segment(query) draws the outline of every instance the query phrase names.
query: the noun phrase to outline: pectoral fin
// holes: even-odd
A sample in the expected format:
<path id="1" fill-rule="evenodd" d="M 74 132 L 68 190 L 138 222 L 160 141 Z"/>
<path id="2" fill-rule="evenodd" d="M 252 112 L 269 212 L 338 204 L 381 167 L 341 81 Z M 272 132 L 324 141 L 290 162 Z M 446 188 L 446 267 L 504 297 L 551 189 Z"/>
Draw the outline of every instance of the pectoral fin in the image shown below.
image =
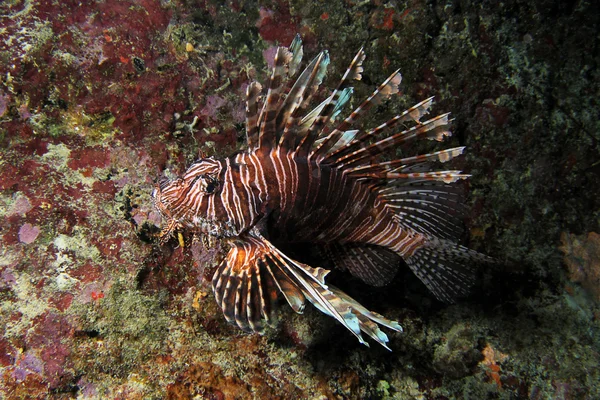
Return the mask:
<path id="1" fill-rule="evenodd" d="M 213 289 L 216 299 L 223 311 L 227 321 L 248 332 L 261 332 L 265 323 L 273 323 L 275 304 L 280 291 L 294 311 L 302 313 L 306 298 L 320 310 L 336 319 L 356 336 L 362 344 L 366 344 L 360 332 L 364 332 L 387 349 L 388 338 L 379 328 L 379 324 L 394 330 L 401 331 L 400 325 L 366 309 L 353 299 L 338 289 L 325 285 L 325 276 L 330 272 L 326 269 L 312 267 L 289 258 L 255 230 L 231 241 L 232 246 L 226 258 L 213 276 Z"/>

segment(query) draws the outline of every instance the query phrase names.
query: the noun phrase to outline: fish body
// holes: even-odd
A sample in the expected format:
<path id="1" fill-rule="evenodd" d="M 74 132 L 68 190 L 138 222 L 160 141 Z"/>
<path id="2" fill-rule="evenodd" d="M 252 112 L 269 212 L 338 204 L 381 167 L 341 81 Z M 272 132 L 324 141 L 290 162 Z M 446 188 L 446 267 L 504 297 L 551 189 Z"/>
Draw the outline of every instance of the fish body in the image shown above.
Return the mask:
<path id="1" fill-rule="evenodd" d="M 463 153 L 464 147 L 380 162 L 381 155 L 420 139 L 441 140 L 450 135 L 448 113 L 421 122 L 434 100 L 427 99 L 377 127 L 369 129 L 354 128 L 355 124 L 366 111 L 398 92 L 401 76 L 397 70 L 356 109 L 340 122 L 334 121 L 352 94 L 352 81 L 361 79 L 364 51 L 360 50 L 337 86 L 324 101 L 311 109 L 312 101 L 323 79 L 329 60 L 327 52 L 320 52 L 296 78 L 303 52 L 299 36 L 289 47 L 278 49 L 272 74 L 265 95 L 260 84 L 253 82 L 248 87 L 246 102 L 247 148 L 224 159 L 204 158 L 191 165 L 183 176 L 171 182 L 160 182 L 153 194 L 155 205 L 168 222 L 161 235 L 166 240 L 175 231 L 183 228 L 227 241 L 230 250 L 212 278 L 213 292 L 228 321 L 249 332 L 261 332 L 266 324 L 273 323 L 277 299 L 282 295 L 295 312 L 302 312 L 307 300 L 345 326 L 364 344 L 363 332 L 387 348 L 388 336 L 379 329 L 379 325 L 401 332 L 399 324 L 365 308 L 345 293 L 324 281 L 328 271 L 318 265 L 309 266 L 281 250 L 295 244 L 303 244 L 315 249 L 340 269 L 348 271 L 370 285 L 381 286 L 390 282 L 403 260 L 440 300 L 449 301 L 465 293 L 473 281 L 472 262 L 486 260 L 484 256 L 456 243 L 461 232 L 462 203 L 459 189 L 453 183 L 468 176 L 459 171 L 431 169 Z"/>

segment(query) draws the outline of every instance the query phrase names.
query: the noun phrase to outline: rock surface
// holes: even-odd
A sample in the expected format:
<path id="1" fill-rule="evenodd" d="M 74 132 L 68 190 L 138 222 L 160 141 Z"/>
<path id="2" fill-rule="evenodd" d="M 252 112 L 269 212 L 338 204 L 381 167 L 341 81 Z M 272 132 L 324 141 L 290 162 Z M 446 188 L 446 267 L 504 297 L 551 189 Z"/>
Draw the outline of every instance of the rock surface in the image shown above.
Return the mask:
<path id="1" fill-rule="evenodd" d="M 596 282 L 584 282 L 574 272 L 578 246 L 573 247 L 573 235 L 595 238 L 600 230 L 600 169 L 599 44 L 600 5 L 591 1 L 570 2 L 509 0 L 501 2 L 443 1 L 226 1 L 107 0 L 102 2 L 9 0 L 0 4 L 0 362 L 0 397 L 9 399 L 62 398 L 350 399 L 544 398 L 600 399 L 599 310 Z M 332 59 L 327 82 L 334 83 L 363 44 L 367 54 L 362 82 L 356 85 L 355 99 L 364 97 L 398 67 L 403 73 L 403 95 L 388 103 L 371 123 L 435 94 L 437 111 L 451 111 L 455 117 L 453 144 L 469 146 L 461 167 L 473 175 L 469 185 L 468 245 L 503 262 L 482 272 L 478 291 L 453 307 L 440 304 L 404 269 L 389 287 L 372 289 L 347 279 L 344 288 L 369 308 L 400 321 L 406 332 L 390 334 L 392 352 L 361 345 L 339 325 L 312 309 L 299 316 L 284 308 L 278 326 L 263 336 L 245 334 L 227 325 L 210 292 L 210 274 L 220 256 L 219 248 L 179 247 L 176 239 L 161 247 L 156 240 L 160 220 L 150 201 L 153 182 L 163 173 L 178 175 L 200 154 L 226 155 L 239 147 L 243 139 L 244 95 L 249 79 L 264 80 L 276 44 L 287 45 L 297 31 L 303 36 L 307 57 L 328 48 Z"/>

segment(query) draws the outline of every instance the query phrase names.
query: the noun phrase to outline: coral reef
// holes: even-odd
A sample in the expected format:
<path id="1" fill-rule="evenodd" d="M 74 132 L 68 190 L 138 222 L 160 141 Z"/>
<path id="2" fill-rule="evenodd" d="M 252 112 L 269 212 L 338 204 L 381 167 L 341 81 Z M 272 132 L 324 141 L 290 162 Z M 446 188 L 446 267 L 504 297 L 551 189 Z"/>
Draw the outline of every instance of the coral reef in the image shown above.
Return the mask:
<path id="1" fill-rule="evenodd" d="M 0 397 L 10 399 L 67 398 L 274 398 L 382 399 L 511 398 L 600 399 L 600 307 L 598 300 L 598 234 L 600 230 L 600 170 L 599 45 L 600 5 L 593 1 L 567 2 L 511 0 L 498 2 L 400 0 L 393 2 L 373 1 L 315 2 L 303 0 L 254 1 L 108 0 L 102 2 L 9 0 L 0 3 L 0 321 Z M 397 67 L 403 72 L 403 95 L 376 110 L 376 121 L 434 94 L 438 110 L 451 110 L 455 119 L 453 142 L 469 148 L 459 166 L 473 175 L 467 187 L 471 212 L 467 221 L 469 245 L 500 260 L 482 273 L 474 295 L 452 306 L 436 303 L 418 281 L 402 269 L 390 287 L 369 288 L 343 276 L 333 277 L 363 304 L 403 323 L 404 333 L 389 333 L 392 352 L 361 346 L 341 327 L 309 308 L 302 317 L 282 309 L 279 324 L 263 336 L 249 336 L 226 324 L 211 295 L 210 276 L 222 254 L 217 243 L 206 248 L 184 236 L 159 247 L 156 240 L 160 218 L 151 205 L 150 193 L 158 176 L 179 174 L 200 154 L 223 155 L 237 149 L 243 137 L 244 95 L 249 79 L 265 76 L 275 45 L 288 42 L 297 31 L 303 35 L 307 57 L 326 47 L 333 59 L 326 79 L 336 80 L 359 47 L 366 46 L 363 80 L 355 85 L 356 100 L 367 95 Z"/>

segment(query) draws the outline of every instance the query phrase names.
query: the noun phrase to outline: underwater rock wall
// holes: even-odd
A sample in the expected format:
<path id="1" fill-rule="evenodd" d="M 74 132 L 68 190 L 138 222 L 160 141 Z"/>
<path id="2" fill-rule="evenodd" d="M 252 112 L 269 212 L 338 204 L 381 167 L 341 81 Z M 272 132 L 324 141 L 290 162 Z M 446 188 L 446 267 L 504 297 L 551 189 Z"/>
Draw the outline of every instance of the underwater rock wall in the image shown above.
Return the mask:
<path id="1" fill-rule="evenodd" d="M 491 2 L 451 1 L 345 2 L 279 1 L 211 1 L 108 0 L 103 2 L 11 0 L 0 4 L 0 349 L 0 397 L 12 399 L 41 398 L 350 398 L 534 398 L 600 399 L 597 235 L 600 231 L 599 37 L 600 7 L 596 2 L 517 1 Z M 149 199 L 155 180 L 166 170 L 176 176 L 200 154 L 228 155 L 243 143 L 244 93 L 250 79 L 265 78 L 277 44 L 287 45 L 296 33 L 302 34 L 308 57 L 328 48 L 333 60 L 327 79 L 335 82 L 361 45 L 367 53 L 362 82 L 356 85 L 355 104 L 398 67 L 403 75 L 402 95 L 379 108 L 373 122 L 435 94 L 437 111 L 451 111 L 455 119 L 452 143 L 467 146 L 467 156 L 457 165 L 470 173 L 466 244 L 501 261 L 483 272 L 474 296 L 452 306 L 439 304 L 409 272 L 402 271 L 390 286 L 373 289 L 348 279 L 344 287 L 366 306 L 402 323 L 405 333 L 389 333 L 392 352 L 362 346 L 339 325 L 311 309 L 298 316 L 284 308 L 278 326 L 263 336 L 247 335 L 227 324 L 212 297 L 209 278 L 222 252 L 196 244 L 182 249 L 174 239 L 166 247 L 156 244 L 160 219 Z"/>

